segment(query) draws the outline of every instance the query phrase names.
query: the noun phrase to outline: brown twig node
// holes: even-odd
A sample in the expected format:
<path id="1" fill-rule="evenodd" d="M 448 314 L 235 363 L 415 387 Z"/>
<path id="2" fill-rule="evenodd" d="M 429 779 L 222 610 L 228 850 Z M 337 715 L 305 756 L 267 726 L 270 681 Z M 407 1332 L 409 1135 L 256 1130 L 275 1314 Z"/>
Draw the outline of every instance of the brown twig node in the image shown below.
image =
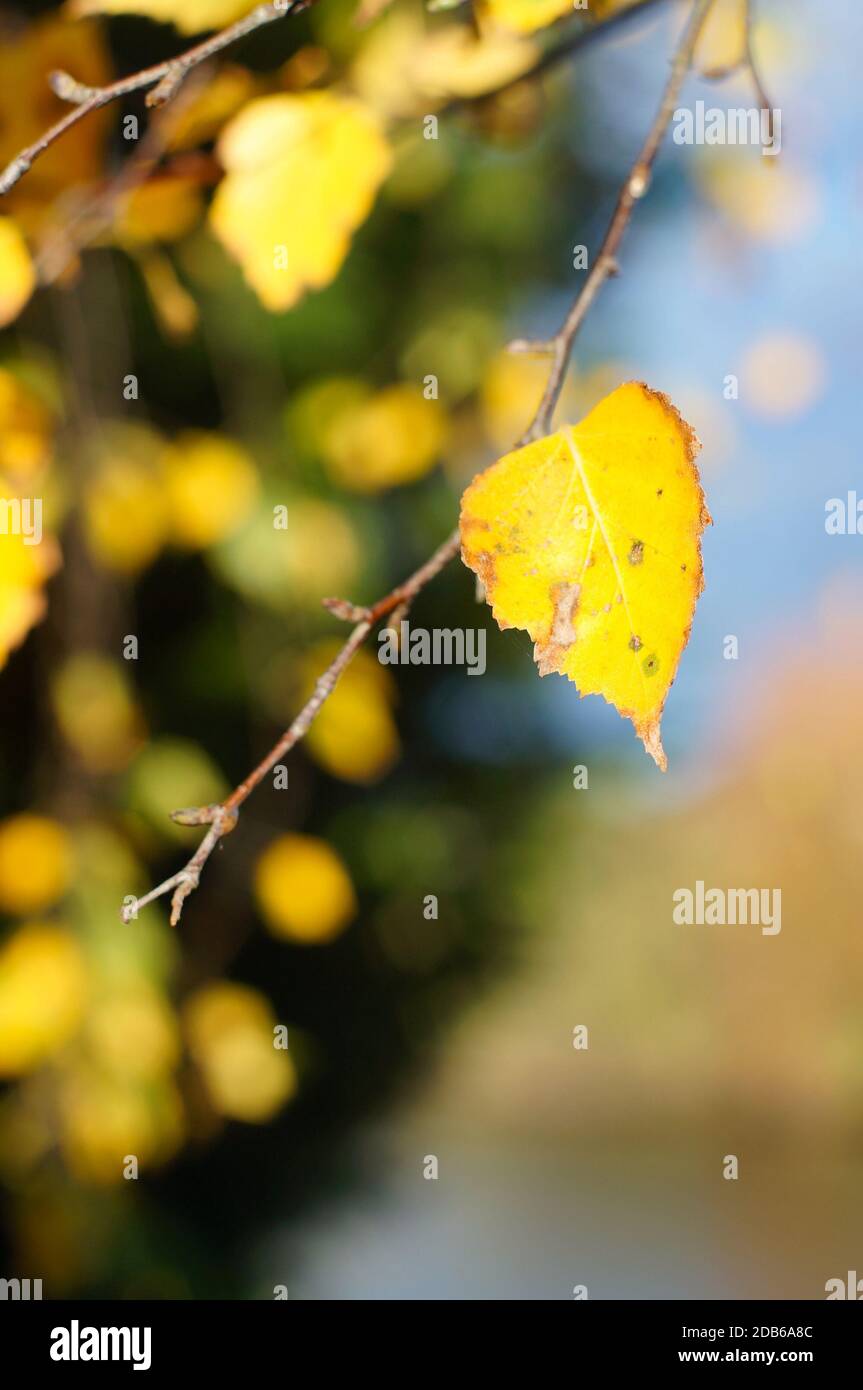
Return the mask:
<path id="1" fill-rule="evenodd" d="M 355 623 L 371 619 L 371 609 L 353 603 L 347 600 L 335 597 L 322 599 L 322 606 L 334 616 L 344 621 Z"/>

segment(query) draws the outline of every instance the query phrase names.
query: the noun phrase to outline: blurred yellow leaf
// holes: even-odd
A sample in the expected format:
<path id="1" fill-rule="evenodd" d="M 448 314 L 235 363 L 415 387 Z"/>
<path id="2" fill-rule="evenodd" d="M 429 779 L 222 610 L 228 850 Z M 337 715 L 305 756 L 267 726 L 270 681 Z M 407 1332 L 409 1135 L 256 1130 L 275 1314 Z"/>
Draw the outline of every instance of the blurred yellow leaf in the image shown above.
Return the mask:
<path id="1" fill-rule="evenodd" d="M 418 87 L 432 99 L 473 98 L 494 91 L 528 72 L 535 64 L 538 54 L 532 43 L 508 34 L 495 32 L 479 37 L 465 25 L 454 24 L 429 35 L 416 57 L 415 74 Z"/>
<path id="2" fill-rule="evenodd" d="M 166 542 L 168 526 L 167 505 L 163 483 L 154 462 L 162 443 L 154 432 L 142 427 L 109 425 L 100 435 L 96 453 L 96 464 L 84 490 L 84 522 L 89 547 L 95 559 L 109 570 L 131 575 L 137 574 L 154 560 Z"/>
<path id="3" fill-rule="evenodd" d="M 734 70 L 746 61 L 748 0 L 714 0 L 702 29 L 695 52 L 695 64 L 706 77 L 718 77 Z"/>
<path id="4" fill-rule="evenodd" d="M 363 100 L 386 117 L 404 117 L 417 114 L 419 93 L 414 68 L 417 56 L 426 38 L 427 30 L 419 11 L 412 8 L 396 8 L 371 29 L 355 56 L 351 72 L 352 85 Z"/>
<path id="5" fill-rule="evenodd" d="M 225 128 L 217 150 L 227 172 L 215 195 L 210 216 L 215 234 L 242 267 L 245 277 L 268 309 L 287 310 L 308 290 L 322 288 L 335 278 L 348 252 L 353 234 L 368 216 L 379 186 L 391 167 L 392 154 L 376 115 L 359 101 L 324 91 L 295 95 L 275 95 L 254 100 Z"/>
<path id="6" fill-rule="evenodd" d="M 159 22 L 172 23 L 183 32 L 194 33 L 223 27 L 249 13 L 255 6 L 253 0 L 69 0 L 72 15 L 105 14 L 134 14 L 146 16 Z"/>
<path id="7" fill-rule="evenodd" d="M 69 885 L 73 868 L 73 856 L 67 832 L 56 820 L 24 812 L 0 822 L 0 910 L 17 915 L 38 913 L 51 906 L 61 898 Z"/>
<path id="8" fill-rule="evenodd" d="M 297 1091 L 297 1075 L 287 1050 L 275 1046 L 275 1019 L 268 1001 L 253 988 L 226 982 L 215 982 L 197 990 L 186 1002 L 183 1013 L 190 1051 L 201 1072 L 213 1107 L 222 1115 L 250 1123 L 263 1123 L 270 1119 Z"/>
<path id="9" fill-rule="evenodd" d="M 370 396 L 370 386 L 360 378 L 342 377 L 326 377 L 314 381 L 300 390 L 289 402 L 286 412 L 286 422 L 295 446 L 306 453 L 323 456 L 327 451 L 329 434 L 332 422 L 362 406 Z"/>
<path id="10" fill-rule="evenodd" d="M 150 1081 L 163 1077 L 173 1069 L 179 1059 L 180 1043 L 178 1022 L 166 998 L 146 982 L 138 980 L 108 991 L 95 999 L 89 1009 L 85 1029 L 86 1039 L 92 1053 L 103 1067 L 119 1077 Z"/>
<path id="11" fill-rule="evenodd" d="M 667 765 L 659 734 L 662 710 L 691 627 L 696 600 L 703 587 L 700 532 L 710 522 L 694 461 L 700 442 L 666 397 L 640 383 L 626 383 L 600 402 L 584 420 L 509 454 L 478 476 L 463 495 L 461 517 L 462 559 L 480 578 L 499 626 L 525 629 L 535 643 L 534 656 L 541 675 L 559 671 L 575 683 L 581 694 L 599 693 L 632 722 L 646 749 L 662 769 Z"/>
<path id="12" fill-rule="evenodd" d="M 203 209 L 203 197 L 198 181 L 190 177 L 170 176 L 153 177 L 128 194 L 118 206 L 115 217 L 114 235 L 119 244 L 129 247 L 156 242 L 172 242 L 188 234 L 200 219 Z"/>
<path id="13" fill-rule="evenodd" d="M 382 778 L 399 756 L 399 740 L 391 710 L 395 697 L 395 687 L 389 672 L 367 651 L 359 650 L 342 676 L 335 690 L 323 706 L 306 737 L 305 746 L 326 771 L 348 782 L 368 784 Z M 317 645 L 308 653 L 303 665 L 305 677 L 304 698 L 310 695 L 315 682 L 340 649 L 339 642 L 325 642 Z"/>
<path id="14" fill-rule="evenodd" d="M 252 459 L 238 444 L 216 433 L 186 432 L 164 450 L 160 461 L 165 487 L 170 538 L 177 545 L 190 550 L 203 549 L 229 536 L 241 526 L 253 507 L 258 491 L 258 474 Z"/>
<path id="15" fill-rule="evenodd" d="M 135 253 L 135 259 L 144 281 L 154 313 L 161 328 L 167 337 L 181 339 L 189 336 L 195 329 L 199 321 L 199 313 L 196 301 L 181 282 L 169 257 L 157 247 L 151 245 L 146 248 L 140 247 Z"/>
<path id="16" fill-rule="evenodd" d="M 144 722 L 135 702 L 123 664 L 97 652 L 77 652 L 60 667 L 53 680 L 52 699 L 55 715 L 65 738 L 89 771 L 98 774 L 120 771 L 126 767 L 140 747 L 145 731 Z"/>
<path id="17" fill-rule="evenodd" d="M 63 1151 L 73 1175 L 80 1181 L 108 1185 L 119 1184 L 124 1178 L 124 1167 L 131 1155 L 142 1165 L 159 1165 L 175 1153 L 185 1135 L 185 1121 L 179 1093 L 172 1083 L 163 1080 L 158 1084 L 132 1084 L 96 1067 L 77 1066 L 63 1078 L 61 1097 Z"/>
<path id="18" fill-rule="evenodd" d="M 36 285 L 35 270 L 24 239 L 16 223 L 10 217 L 0 216 L 0 327 L 7 325 L 17 317 L 28 301 Z"/>
<path id="19" fill-rule="evenodd" d="M 51 411 L 42 399 L 16 372 L 0 366 L 0 471 L 14 481 L 31 479 L 45 468 L 51 457 L 54 420 Z"/>
<path id="20" fill-rule="evenodd" d="M 419 388 L 405 384 L 398 384 L 349 403 L 331 413 L 324 427 L 323 454 L 327 469 L 334 481 L 357 492 L 370 493 L 414 481 L 428 472 L 438 459 L 446 437 L 446 419 L 441 402 L 426 399 Z"/>
<path id="21" fill-rule="evenodd" d="M 549 25 L 565 15 L 572 15 L 574 8 L 572 0 L 478 0 L 477 11 L 480 19 L 509 30 L 519 32 L 531 32 Z"/>
<path id="22" fill-rule="evenodd" d="M 532 69 L 539 53 L 535 44 L 505 29 L 492 29 L 479 35 L 462 23 L 430 27 L 418 9 L 395 9 L 375 27 L 357 53 L 352 70 L 353 84 L 364 100 L 387 117 L 421 116 L 431 112 L 450 99 L 470 98 L 498 89 Z"/>
<path id="23" fill-rule="evenodd" d="M 46 605 L 42 587 L 59 565 L 59 550 L 53 538 L 39 534 L 41 522 L 37 524 L 35 507 L 27 516 L 25 502 L 0 483 L 0 506 L 5 524 L 0 533 L 0 668 L 4 664 L 10 652 L 22 642 L 30 630 L 44 615 Z"/>
<path id="24" fill-rule="evenodd" d="M 348 516 L 334 505 L 313 497 L 303 497 L 290 506 L 290 527 L 286 545 L 283 532 L 277 532 L 269 518 L 270 533 L 282 537 L 280 575 L 283 591 L 319 602 L 322 594 L 347 592 L 352 586 L 362 563 L 361 543 Z"/>
<path id="25" fill-rule="evenodd" d="M 257 903 L 267 925 L 275 936 L 307 944 L 330 941 L 339 935 L 356 914 L 357 904 L 351 880 L 340 858 L 326 842 L 309 836 L 291 834 L 281 836 L 267 847 L 257 861 L 254 880 Z"/>
<path id="26" fill-rule="evenodd" d="M 78 945 L 68 931 L 61 927 L 35 923 L 22 926 L 0 948 L 0 1076 L 8 1077 L 30 1071 L 67 1042 L 79 1027 L 85 1007 L 87 988 L 87 971 Z"/>
<path id="27" fill-rule="evenodd" d="M 285 530 L 275 526 L 273 509 L 262 504 L 242 529 L 232 536 L 213 553 L 215 567 L 222 576 L 243 594 L 281 609 L 293 609 L 310 601 L 318 611 L 323 594 L 347 592 L 353 585 L 362 561 L 361 544 L 348 516 L 334 505 L 317 498 L 302 496 L 289 504 L 289 526 Z"/>

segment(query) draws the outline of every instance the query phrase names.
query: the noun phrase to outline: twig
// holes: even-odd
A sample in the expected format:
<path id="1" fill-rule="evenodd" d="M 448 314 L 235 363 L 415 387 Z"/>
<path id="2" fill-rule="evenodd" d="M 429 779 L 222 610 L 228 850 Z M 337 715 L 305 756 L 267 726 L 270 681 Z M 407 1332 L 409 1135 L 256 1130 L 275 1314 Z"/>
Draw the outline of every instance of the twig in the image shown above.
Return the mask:
<path id="1" fill-rule="evenodd" d="M 5 196 L 29 170 L 37 159 L 72 127 L 94 111 L 136 91 L 151 88 L 147 98 L 147 106 L 159 106 L 170 100 L 193 69 L 236 42 L 266 25 L 308 9 L 317 0 L 272 0 L 272 3 L 258 5 L 251 13 L 181 54 L 102 87 L 85 86 L 67 73 L 55 72 L 49 80 L 54 93 L 74 108 L 42 134 L 35 142 L 20 152 L 0 174 L 0 197 Z"/>
<path id="2" fill-rule="evenodd" d="M 755 6 L 756 0 L 747 0 L 745 23 L 745 59 L 754 87 L 757 101 L 761 110 L 768 112 L 769 139 L 772 143 L 774 129 L 773 108 L 760 74 L 760 70 L 755 58 L 752 42 L 752 32 L 755 15 Z"/>
<path id="3" fill-rule="evenodd" d="M 563 324 L 552 339 L 543 341 L 517 340 L 509 345 L 512 352 L 550 354 L 552 363 L 545 390 L 533 420 L 518 444 L 527 444 L 550 432 L 553 414 L 559 398 L 576 336 L 588 312 L 606 281 L 618 272 L 617 253 L 636 204 L 648 190 L 656 157 L 672 117 L 684 79 L 691 65 L 695 47 L 713 0 L 695 0 L 672 62 L 671 71 L 656 115 L 642 147 L 620 191 L 611 220 L 595 261 Z"/>
<path id="4" fill-rule="evenodd" d="M 143 897 L 125 906 L 121 914 L 125 923 L 137 917 L 139 908 L 172 891 L 171 924 L 177 925 L 185 899 L 198 886 L 201 870 L 221 838 L 235 828 L 240 807 L 268 773 L 306 734 L 323 705 L 335 689 L 340 677 L 372 629 L 380 619 L 399 609 L 404 610 L 416 596 L 458 553 L 460 542 L 459 532 L 455 531 L 414 574 L 369 608 L 357 608 L 340 600 L 325 600 L 325 606 L 338 616 L 357 623 L 330 665 L 319 678 L 311 695 L 290 726 L 257 766 L 222 804 L 173 813 L 172 819 L 183 825 L 208 824 L 210 828 L 190 861 L 179 871 Z"/>
<path id="5" fill-rule="evenodd" d="M 759 109 L 768 113 L 769 127 L 769 139 L 773 138 L 773 117 L 774 109 L 760 74 L 760 70 L 754 55 L 752 32 L 755 20 L 756 0 L 747 0 L 744 18 L 744 40 L 742 56 L 735 62 L 729 65 L 713 69 L 704 75 L 711 81 L 722 81 L 735 75 L 745 69 L 749 74 Z"/>
<path id="6" fill-rule="evenodd" d="M 186 866 L 143 897 L 125 906 L 121 915 L 126 923 L 136 917 L 141 907 L 172 892 L 171 925 L 178 923 L 186 897 L 197 887 L 202 868 L 223 836 L 235 828 L 240 807 L 271 769 L 304 737 L 341 676 L 373 628 L 382 618 L 406 612 L 418 593 L 459 554 L 460 536 L 457 529 L 412 576 L 370 607 L 357 606 L 342 599 L 324 599 L 324 605 L 333 615 L 356 625 L 330 665 L 319 678 L 312 693 L 294 721 L 260 763 L 222 804 L 175 813 L 173 819 L 183 824 L 208 824 L 209 830 Z M 549 344 L 515 344 L 523 350 L 552 351 L 554 359 L 542 405 L 522 443 L 547 432 L 575 334 L 604 280 L 617 268 L 613 257 L 637 200 L 646 192 L 651 169 L 691 60 L 696 40 L 713 0 L 695 0 L 677 52 L 657 116 L 623 188 L 598 259 L 559 335 Z"/>

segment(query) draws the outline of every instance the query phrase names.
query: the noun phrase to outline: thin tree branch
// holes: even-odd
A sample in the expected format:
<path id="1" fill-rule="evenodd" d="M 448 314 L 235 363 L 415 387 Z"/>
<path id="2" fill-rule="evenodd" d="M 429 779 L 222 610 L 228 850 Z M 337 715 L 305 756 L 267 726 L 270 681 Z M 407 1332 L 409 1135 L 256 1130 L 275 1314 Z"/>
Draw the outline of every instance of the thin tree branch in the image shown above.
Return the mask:
<path id="1" fill-rule="evenodd" d="M 517 340 L 509 345 L 512 352 L 550 354 L 552 363 L 546 387 L 534 418 L 518 444 L 522 445 L 540 438 L 551 430 L 554 411 L 561 393 L 574 342 L 584 320 L 606 281 L 618 272 L 617 253 L 636 205 L 648 190 L 656 157 L 669 125 L 701 31 L 714 0 L 695 0 L 672 62 L 671 70 L 655 118 L 639 153 L 619 193 L 612 217 L 596 258 L 579 293 L 560 328 L 553 338 L 545 341 Z"/>
<path id="2" fill-rule="evenodd" d="M 263 27 L 308 9 L 317 0 L 274 0 L 270 3 L 259 5 L 243 18 L 179 55 L 102 87 L 93 88 L 80 83 L 66 72 L 54 72 L 48 81 L 56 95 L 73 106 L 72 110 L 47 130 L 32 144 L 20 152 L 0 174 L 0 197 L 5 196 L 29 170 L 37 159 L 72 127 L 94 111 L 134 92 L 151 87 L 146 104 L 152 108 L 162 105 L 173 97 L 191 71 L 234 43 Z"/>
<path id="3" fill-rule="evenodd" d="M 756 0 L 747 0 L 747 5 L 745 23 L 745 61 L 749 71 L 760 109 L 768 111 L 769 138 L 772 142 L 774 129 L 773 112 L 774 108 L 766 91 L 754 53 L 752 39 L 752 34 L 755 18 L 755 10 Z"/>
<path id="4" fill-rule="evenodd" d="M 124 923 L 136 918 L 140 908 L 172 891 L 171 924 L 177 925 L 185 900 L 198 885 L 201 870 L 222 837 L 235 828 L 240 808 L 255 788 L 282 757 L 304 737 L 356 652 L 380 619 L 398 610 L 405 610 L 424 586 L 442 570 L 458 553 L 460 542 L 459 532 L 455 531 L 414 574 L 369 608 L 356 608 L 339 600 L 325 600 L 325 606 L 336 615 L 357 623 L 330 665 L 319 678 L 311 695 L 290 726 L 257 766 L 223 803 L 173 813 L 172 820 L 183 825 L 208 824 L 210 828 L 193 856 L 184 868 L 144 896 L 125 906 L 121 913 Z"/>
<path id="5" fill-rule="evenodd" d="M 752 35 L 756 14 L 756 0 L 747 0 L 744 19 L 744 42 L 742 55 L 738 61 L 730 65 L 714 69 L 704 75 L 711 81 L 723 81 L 745 69 L 749 74 L 759 109 L 768 113 L 768 138 L 773 140 L 774 108 L 760 73 L 760 69 L 754 54 Z"/>
<path id="6" fill-rule="evenodd" d="M 144 896 L 124 906 L 121 916 L 126 923 L 137 917 L 140 908 L 160 897 L 172 892 L 171 925 L 178 923 L 186 899 L 198 885 L 202 869 L 221 839 L 235 828 L 240 807 L 273 767 L 305 736 L 341 676 L 374 627 L 382 618 L 404 614 L 421 590 L 459 553 L 460 535 L 457 529 L 414 574 L 370 607 L 357 606 L 341 599 L 325 599 L 324 606 L 336 616 L 355 625 L 330 666 L 320 676 L 310 697 L 288 729 L 257 766 L 222 804 L 173 813 L 177 823 L 209 825 L 206 835 L 185 867 Z M 548 432 L 576 332 L 604 281 L 616 270 L 614 256 L 637 200 L 647 191 L 653 163 L 669 123 L 700 32 L 713 0 L 695 0 L 672 64 L 672 70 L 656 118 L 621 191 L 612 220 L 595 265 L 557 337 L 549 344 L 513 344 L 517 349 L 551 351 L 553 359 L 548 382 L 538 414 L 521 443 Z"/>

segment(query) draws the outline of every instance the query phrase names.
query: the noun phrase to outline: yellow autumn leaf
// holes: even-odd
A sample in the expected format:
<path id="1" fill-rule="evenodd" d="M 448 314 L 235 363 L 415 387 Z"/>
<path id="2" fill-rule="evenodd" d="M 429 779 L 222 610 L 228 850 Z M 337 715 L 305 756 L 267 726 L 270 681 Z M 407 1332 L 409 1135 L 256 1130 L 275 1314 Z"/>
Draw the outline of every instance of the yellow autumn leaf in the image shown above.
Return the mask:
<path id="1" fill-rule="evenodd" d="M 28 301 L 36 285 L 35 270 L 25 241 L 16 223 L 10 217 L 0 216 L 0 327 L 6 326 L 17 317 Z"/>
<path id="2" fill-rule="evenodd" d="M 108 423 L 100 432 L 94 450 L 94 460 L 83 493 L 84 528 L 90 553 L 105 568 L 120 574 L 135 575 L 152 563 L 166 542 L 169 519 L 164 484 L 154 461 L 163 447 L 160 437 L 146 426 Z"/>
<path id="3" fill-rule="evenodd" d="M 182 32 L 193 33 L 222 27 L 250 13 L 255 7 L 254 0 L 72 0 L 69 11 L 76 16 L 95 14 L 137 14 L 163 23 L 172 23 Z"/>
<path id="4" fill-rule="evenodd" d="M 105 1070 L 118 1078 L 149 1083 L 169 1074 L 179 1061 L 180 1041 L 178 1022 L 168 999 L 145 980 L 133 976 L 119 981 L 111 988 L 101 992 L 89 1009 L 84 1031 L 88 1045 Z"/>
<path id="5" fill-rule="evenodd" d="M 123 770 L 140 749 L 146 730 L 125 668 L 128 664 L 97 652 L 77 651 L 60 666 L 52 681 L 51 696 L 54 715 L 66 741 L 88 771 L 97 775 Z"/>
<path id="6" fill-rule="evenodd" d="M 14 481 L 29 481 L 44 470 L 51 461 L 54 420 L 51 409 L 20 374 L 5 367 L 0 367 L 0 472 Z M 2 265 L 2 250 L 0 250 L 0 265 Z"/>
<path id="7" fill-rule="evenodd" d="M 22 643 L 31 629 L 44 618 L 46 609 L 45 598 L 39 589 L 28 584 L 8 583 L 2 578 L 2 567 L 3 552 L 0 550 L 0 669 L 4 666 L 10 653 Z"/>
<path id="8" fill-rule="evenodd" d="M 710 523 L 694 460 L 700 446 L 695 434 L 664 395 L 634 381 L 612 392 L 581 422 L 510 453 L 476 478 L 462 497 L 461 525 L 463 561 L 480 577 L 500 628 L 517 627 L 530 633 L 540 675 L 559 671 L 575 683 L 582 695 L 599 693 L 633 724 L 646 749 L 663 770 L 667 764 L 660 737 L 661 713 L 686 643 L 703 580 L 700 541 L 703 526 Z"/>
<path id="9" fill-rule="evenodd" d="M 164 452 L 160 460 L 164 483 L 171 539 L 182 548 L 193 550 L 205 548 L 229 536 L 240 527 L 250 513 L 258 494 L 258 474 L 252 459 L 240 445 L 216 433 L 190 431 L 180 435 Z"/>
<path id="10" fill-rule="evenodd" d="M 573 0 L 479 0 L 477 12 L 481 20 L 514 32 L 533 32 L 551 24 L 565 15 L 571 15 L 574 9 Z"/>
<path id="11" fill-rule="evenodd" d="M 200 219 L 203 208 L 203 198 L 199 183 L 190 177 L 164 175 L 152 178 L 134 189 L 120 201 L 115 217 L 114 236 L 120 245 L 131 249 L 154 242 L 166 243 L 179 240 L 190 232 Z"/>
<path id="12" fill-rule="evenodd" d="M 460 98 L 471 99 L 496 90 L 528 72 L 535 64 L 538 54 L 533 44 L 516 36 L 502 32 L 493 32 L 479 37 L 464 25 L 452 25 L 428 36 L 416 53 L 414 64 L 414 79 L 419 90 L 434 102 Z"/>
<path id="13" fill-rule="evenodd" d="M 139 248 L 135 254 L 135 259 L 142 276 L 156 320 L 165 336 L 169 338 L 182 339 L 188 337 L 195 329 L 199 321 L 198 305 L 178 277 L 170 258 L 157 247 L 152 246 L 148 248 Z"/>
<path id="14" fill-rule="evenodd" d="M 348 592 L 353 586 L 363 558 L 360 540 L 350 519 L 335 506 L 314 497 L 299 497 L 289 504 L 290 525 L 288 531 L 275 527 L 273 509 L 265 504 L 257 508 L 241 529 L 226 539 L 212 554 L 219 574 L 245 596 L 281 609 L 312 601 L 318 607 L 321 594 Z"/>
<path id="15" fill-rule="evenodd" d="M 160 1165 L 172 1157 L 186 1136 L 186 1124 L 181 1095 L 174 1083 L 162 1079 L 156 1084 L 144 1077 L 132 1085 L 126 1077 L 118 1077 L 95 1065 L 80 1063 L 62 1074 L 60 1090 L 61 1149 L 72 1176 L 80 1182 L 109 1186 L 122 1183 L 129 1155 L 134 1155 L 142 1166 L 149 1168 Z"/>
<path id="16" fill-rule="evenodd" d="M 715 0 L 708 13 L 695 50 L 695 64 L 706 77 L 718 77 L 735 70 L 746 61 L 747 41 L 747 20 L 749 0 Z"/>
<path id="17" fill-rule="evenodd" d="M 534 42 L 502 28 L 490 28 L 481 34 L 462 24 L 429 26 L 419 8 L 396 8 L 374 27 L 354 58 L 351 73 L 352 86 L 365 101 L 387 118 L 427 115 L 451 99 L 476 97 L 507 85 L 534 67 L 540 53 Z"/>
<path id="18" fill-rule="evenodd" d="M 225 981 L 215 981 L 200 988 L 186 1001 L 183 1016 L 190 1052 L 202 1074 L 213 1109 L 224 1116 L 250 1123 L 262 1123 L 270 1119 L 297 1091 L 298 1079 L 294 1065 L 286 1050 L 276 1047 L 276 1021 L 268 1000 L 252 988 Z"/>
<path id="19" fill-rule="evenodd" d="M 351 879 L 341 859 L 325 841 L 307 835 L 285 834 L 269 844 L 257 861 L 255 869 L 255 895 L 261 912 L 271 932 L 278 937 L 305 944 L 327 942 L 339 935 L 356 914 L 357 904 Z"/>
<path id="20" fill-rule="evenodd" d="M 0 669 L 4 665 L 10 651 L 22 643 L 32 627 L 43 618 L 46 607 L 43 586 L 60 564 L 59 549 L 53 537 L 41 533 L 41 514 L 37 513 L 32 499 L 16 497 L 0 480 L 0 506 L 5 523 L 0 532 Z"/>
<path id="21" fill-rule="evenodd" d="M 408 384 L 397 384 L 358 400 L 333 413 L 327 424 L 323 453 L 328 472 L 334 481 L 354 491 L 368 493 L 415 481 L 426 474 L 437 462 L 446 437 L 446 417 L 441 402 L 428 400 L 419 388 Z"/>
<path id="22" fill-rule="evenodd" d="M 68 834 L 58 822 L 46 817 L 23 812 L 0 822 L 0 911 L 18 915 L 39 913 L 54 905 L 65 893 L 73 873 L 73 856 Z"/>
<path id="23" fill-rule="evenodd" d="M 323 288 L 335 278 L 347 255 L 354 232 L 368 216 L 379 187 L 391 168 L 392 153 L 377 116 L 359 100 L 322 91 L 293 95 L 277 94 L 252 101 L 224 130 L 217 149 L 226 173 L 211 204 L 211 223 L 217 237 L 241 266 L 245 277 L 267 308 L 276 311 L 290 309 L 307 290 Z"/>
<path id="24" fill-rule="evenodd" d="M 30 1071 L 67 1042 L 80 1026 L 86 1004 L 87 971 L 79 946 L 72 935 L 63 927 L 39 923 L 29 923 L 16 931 L 0 948 L 0 1076 L 7 1077 Z"/>

